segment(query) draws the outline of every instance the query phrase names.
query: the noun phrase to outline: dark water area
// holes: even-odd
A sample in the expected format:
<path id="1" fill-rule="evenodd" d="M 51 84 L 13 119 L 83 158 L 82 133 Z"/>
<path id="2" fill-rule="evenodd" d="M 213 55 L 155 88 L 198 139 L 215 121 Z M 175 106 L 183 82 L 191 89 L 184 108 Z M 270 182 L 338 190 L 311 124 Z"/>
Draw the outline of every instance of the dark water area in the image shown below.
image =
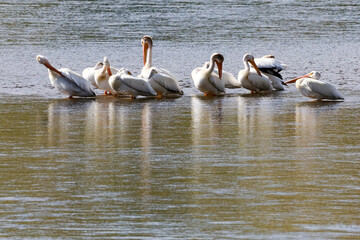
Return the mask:
<path id="1" fill-rule="evenodd" d="M 301 239 L 360 239 L 359 146 L 360 119 L 359 88 L 360 44 L 360 2 L 354 1 L 228 1 L 5 1 L 0 2 L 0 73 L 0 203 L 0 237 L 6 239 Z M 170 70 L 177 78 L 185 93 L 183 97 L 130 99 L 103 96 L 100 90 L 96 99 L 67 99 L 50 85 L 46 69 L 34 60 L 37 54 L 45 55 L 56 68 L 66 67 L 79 72 L 108 56 L 114 67 L 126 67 L 138 75 L 142 66 L 142 50 L 140 39 L 145 34 L 151 35 L 154 41 L 153 64 Z M 285 81 L 315 70 L 322 72 L 322 80 L 334 84 L 346 99 L 340 102 L 314 102 L 302 96 L 292 84 L 285 91 L 251 95 L 246 89 L 228 90 L 225 96 L 206 98 L 193 85 L 190 75 L 193 68 L 203 65 L 215 51 L 225 56 L 224 69 L 236 75 L 243 68 L 242 57 L 247 52 L 257 57 L 272 53 L 289 66 L 283 73 Z"/>

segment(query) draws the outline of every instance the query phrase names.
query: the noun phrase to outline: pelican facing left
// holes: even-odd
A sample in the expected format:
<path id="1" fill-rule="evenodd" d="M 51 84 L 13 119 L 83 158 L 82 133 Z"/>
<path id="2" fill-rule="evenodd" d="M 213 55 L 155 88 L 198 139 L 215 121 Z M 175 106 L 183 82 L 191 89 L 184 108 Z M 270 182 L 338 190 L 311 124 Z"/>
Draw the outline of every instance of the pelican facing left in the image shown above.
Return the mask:
<path id="1" fill-rule="evenodd" d="M 50 82 L 56 88 L 62 93 L 69 96 L 70 99 L 74 96 L 85 97 L 92 97 L 97 96 L 92 90 L 89 82 L 79 74 L 66 68 L 57 69 L 51 65 L 48 59 L 41 55 L 37 55 L 36 59 L 39 63 L 44 65 L 48 69 Z"/>
<path id="2" fill-rule="evenodd" d="M 323 99 L 327 99 L 334 100 L 341 99 L 343 100 L 344 98 L 334 85 L 320 81 L 321 74 L 317 71 L 313 71 L 308 74 L 288 81 L 285 83 L 296 83 L 295 85 L 301 94 L 307 97 L 315 99 L 319 101 Z"/>

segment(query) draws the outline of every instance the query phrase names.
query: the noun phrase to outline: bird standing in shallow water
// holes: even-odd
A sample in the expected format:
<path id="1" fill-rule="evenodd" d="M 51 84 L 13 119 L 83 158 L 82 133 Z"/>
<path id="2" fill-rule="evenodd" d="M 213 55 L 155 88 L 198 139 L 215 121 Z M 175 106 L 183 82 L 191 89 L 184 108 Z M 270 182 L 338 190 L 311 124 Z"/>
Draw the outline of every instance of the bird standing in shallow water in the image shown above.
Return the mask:
<path id="1" fill-rule="evenodd" d="M 154 89 L 150 86 L 149 82 L 144 79 L 137 77 L 132 76 L 131 72 L 125 68 L 121 68 L 117 73 L 116 75 L 112 75 L 109 79 L 109 83 L 112 88 L 117 92 L 121 94 L 126 94 L 131 95 L 131 98 L 135 98 L 139 95 L 144 96 L 156 96 L 157 94 Z M 150 77 L 157 72 L 153 69 L 151 73 L 150 72 Z"/>
<path id="2" fill-rule="evenodd" d="M 39 63 L 44 65 L 48 69 L 50 82 L 56 88 L 62 93 L 68 95 L 70 99 L 74 96 L 85 97 L 93 97 L 97 95 L 92 91 L 90 83 L 84 78 L 79 74 L 66 68 L 57 69 L 51 65 L 48 59 L 42 55 L 38 55 L 36 58 Z"/>
<path id="3" fill-rule="evenodd" d="M 183 95 L 183 92 L 176 78 L 168 71 L 162 68 L 152 67 L 152 49 L 153 45 L 152 38 L 146 35 L 142 38 L 141 42 L 143 47 L 143 57 L 144 65 L 140 74 L 139 77 L 145 79 L 149 82 L 151 86 L 157 93 L 160 97 L 164 95 L 173 94 L 178 94 Z M 155 72 L 152 71 L 154 68 Z"/>
<path id="4" fill-rule="evenodd" d="M 313 71 L 308 74 L 288 81 L 286 82 L 287 84 L 291 83 L 295 83 L 296 88 L 298 89 L 301 94 L 307 97 L 315 99 L 319 101 L 323 99 L 327 99 L 334 100 L 341 99 L 343 100 L 344 98 L 334 85 L 320 81 L 321 74 L 317 71 Z"/>
<path id="5" fill-rule="evenodd" d="M 104 56 L 103 65 L 102 67 L 95 70 L 94 77 L 96 83 L 99 87 L 101 89 L 105 91 L 105 95 L 107 95 L 109 93 L 115 95 L 116 95 L 116 91 L 115 91 L 110 87 L 109 82 L 109 77 L 114 73 L 111 73 L 115 70 L 117 73 L 117 69 L 111 69 L 109 60 L 106 56 L 105 58 Z"/>
<path id="6" fill-rule="evenodd" d="M 260 58 L 255 58 L 254 60 L 261 73 L 265 75 L 271 80 L 273 88 L 281 91 L 285 89 L 284 86 L 287 85 L 283 82 L 283 78 L 280 73 L 281 71 L 286 69 L 287 65 L 283 63 L 283 62 L 276 59 L 274 55 L 266 55 Z"/>
<path id="7" fill-rule="evenodd" d="M 257 93 L 261 91 L 263 91 L 272 90 L 273 88 L 271 81 L 268 77 L 262 75 L 254 60 L 253 56 L 247 53 L 243 57 L 243 64 L 244 62 L 245 69 L 239 71 L 238 76 L 238 80 L 243 88 L 247 89 L 251 91 L 251 93 Z M 256 72 L 250 71 L 250 68 L 249 63 L 252 65 Z"/>
<path id="8" fill-rule="evenodd" d="M 94 67 L 90 67 L 86 68 L 82 71 L 82 77 L 83 77 L 90 82 L 92 86 L 98 89 L 99 89 L 99 86 L 96 84 L 95 79 L 95 71 L 103 67 L 103 63 L 102 62 L 98 62 Z"/>
<path id="9" fill-rule="evenodd" d="M 222 76 L 221 80 L 223 80 L 225 85 L 225 88 L 233 89 L 236 88 L 241 88 L 241 84 L 240 83 L 234 75 L 229 72 L 222 70 Z M 210 64 L 210 62 L 205 62 L 203 66 L 205 68 L 209 68 Z M 217 69 L 214 69 L 213 72 L 218 75 L 219 75 L 219 73 Z"/>
<path id="10" fill-rule="evenodd" d="M 222 64 L 224 60 L 224 56 L 218 53 L 213 53 L 210 59 L 210 63 L 208 67 L 204 65 L 204 66 L 196 68 L 192 71 L 191 76 L 197 89 L 204 93 L 206 95 L 219 95 L 225 93 L 225 83 L 222 79 Z M 213 72 L 216 63 L 218 70 L 218 74 Z"/>

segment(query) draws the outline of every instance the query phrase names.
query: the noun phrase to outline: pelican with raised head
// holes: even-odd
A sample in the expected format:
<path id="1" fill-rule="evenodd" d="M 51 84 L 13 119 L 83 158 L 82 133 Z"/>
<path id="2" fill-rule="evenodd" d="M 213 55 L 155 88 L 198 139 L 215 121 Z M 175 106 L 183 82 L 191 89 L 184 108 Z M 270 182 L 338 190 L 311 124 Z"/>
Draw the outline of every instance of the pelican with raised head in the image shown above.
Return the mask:
<path id="1" fill-rule="evenodd" d="M 99 87 L 95 81 L 95 76 L 94 78 L 95 72 L 96 70 L 101 68 L 103 67 L 103 63 L 102 62 L 98 62 L 94 67 L 90 67 L 86 68 L 82 71 L 82 77 L 83 77 L 90 82 L 92 86 L 98 89 L 99 89 Z"/>
<path id="2" fill-rule="evenodd" d="M 295 86 L 301 94 L 307 97 L 315 99 L 319 101 L 323 99 L 338 100 L 338 99 L 343 100 L 344 98 L 334 85 L 319 80 L 321 76 L 320 72 L 314 71 L 310 72 L 310 73 L 300 77 L 290 80 L 286 82 L 287 84 L 294 83 L 295 83 Z"/>
<path id="3" fill-rule="evenodd" d="M 85 97 L 93 97 L 97 95 L 92 91 L 90 83 L 84 78 L 79 74 L 66 68 L 57 69 L 51 65 L 48 59 L 41 55 L 36 56 L 36 61 L 48 68 L 50 83 L 62 93 L 69 96 L 70 99 L 74 96 Z"/>
<path id="4" fill-rule="evenodd" d="M 222 64 L 225 58 L 219 53 L 215 53 L 211 55 L 210 62 L 209 66 L 204 66 L 196 68 L 192 71 L 191 76 L 194 82 L 195 87 L 206 95 L 219 95 L 225 93 L 225 83 L 222 79 Z M 214 73 L 215 63 L 218 69 L 218 74 Z"/>
<path id="5" fill-rule="evenodd" d="M 143 59 L 144 65 L 140 74 L 139 77 L 147 80 L 150 84 L 152 88 L 156 91 L 158 96 L 161 96 L 171 94 L 178 94 L 183 95 L 183 92 L 177 80 L 169 71 L 162 68 L 152 67 L 152 52 L 153 42 L 151 37 L 146 35 L 141 40 L 143 48 Z M 151 74 L 153 68 L 156 71 Z"/>
<path id="6" fill-rule="evenodd" d="M 261 73 L 254 60 L 253 56 L 247 53 L 248 54 L 245 54 L 243 58 L 243 62 L 245 67 L 245 69 L 239 71 L 238 76 L 238 80 L 243 88 L 247 89 L 251 91 L 251 93 L 257 93 L 261 91 L 263 91 L 272 90 L 273 88 L 271 81 L 268 77 L 262 74 Z M 255 70 L 255 72 L 250 71 L 250 68 L 249 63 L 252 65 Z"/>
<path id="7" fill-rule="evenodd" d="M 112 74 L 112 71 L 118 71 L 115 69 L 111 69 L 109 60 L 106 56 L 105 58 L 104 56 L 103 65 L 102 67 L 95 70 L 94 77 L 96 83 L 99 87 L 101 89 L 105 91 L 105 95 L 109 93 L 115 95 L 116 95 L 116 91 L 115 91 L 110 87 L 109 82 L 109 78 Z"/>

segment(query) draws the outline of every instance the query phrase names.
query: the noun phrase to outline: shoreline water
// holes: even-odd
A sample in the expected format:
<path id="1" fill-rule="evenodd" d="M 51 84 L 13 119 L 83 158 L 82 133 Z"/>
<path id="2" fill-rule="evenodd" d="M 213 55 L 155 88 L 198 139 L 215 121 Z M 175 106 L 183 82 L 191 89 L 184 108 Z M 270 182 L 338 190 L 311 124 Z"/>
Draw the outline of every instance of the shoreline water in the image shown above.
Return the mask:
<path id="1" fill-rule="evenodd" d="M 234 239 L 238 238 L 261 239 L 311 239 L 360 238 L 359 209 L 359 170 L 360 148 L 358 141 L 360 110 L 358 75 L 360 63 L 360 45 L 358 41 L 360 4 L 354 0 L 345 2 L 331 1 L 304 2 L 292 1 L 172 1 L 42 1 L 30 0 L 0 3 L 0 12 L 3 22 L 0 26 L 0 166 L 0 237 L 11 239 L 17 238 L 146 239 Z M 185 93 L 183 97 L 128 99 L 100 95 L 92 99 L 68 99 L 51 86 L 46 69 L 35 61 L 37 54 L 45 55 L 56 68 L 66 67 L 79 72 L 108 56 L 114 67 L 126 67 L 137 74 L 142 68 L 141 36 L 150 34 L 154 40 L 153 65 L 170 70 L 178 79 Z M 345 101 L 313 102 L 299 93 L 292 84 L 285 91 L 251 95 L 246 89 L 229 90 L 225 96 L 206 97 L 194 87 L 190 76 L 192 69 L 202 65 L 215 51 L 225 56 L 223 69 L 236 75 L 243 68 L 242 57 L 246 52 L 258 57 L 271 53 L 289 66 L 283 73 L 284 81 L 316 70 L 321 72 L 323 81 L 333 83 L 345 97 Z"/>

